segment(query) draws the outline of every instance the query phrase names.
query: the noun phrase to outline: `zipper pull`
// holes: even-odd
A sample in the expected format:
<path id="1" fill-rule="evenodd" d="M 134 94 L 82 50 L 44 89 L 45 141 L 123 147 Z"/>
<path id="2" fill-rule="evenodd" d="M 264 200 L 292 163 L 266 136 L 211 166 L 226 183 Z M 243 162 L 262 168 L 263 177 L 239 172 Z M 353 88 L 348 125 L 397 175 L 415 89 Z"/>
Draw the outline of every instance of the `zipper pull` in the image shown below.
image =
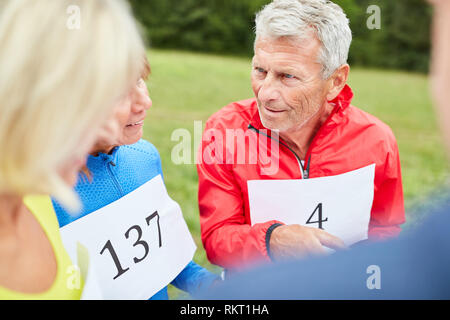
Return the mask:
<path id="1" fill-rule="evenodd" d="M 306 168 L 305 168 L 303 172 L 304 178 L 305 179 L 309 179 L 310 164 L 311 162 L 311 155 L 309 155 Z"/>
<path id="2" fill-rule="evenodd" d="M 112 161 L 110 161 L 110 164 L 115 167 L 117 165 Z"/>

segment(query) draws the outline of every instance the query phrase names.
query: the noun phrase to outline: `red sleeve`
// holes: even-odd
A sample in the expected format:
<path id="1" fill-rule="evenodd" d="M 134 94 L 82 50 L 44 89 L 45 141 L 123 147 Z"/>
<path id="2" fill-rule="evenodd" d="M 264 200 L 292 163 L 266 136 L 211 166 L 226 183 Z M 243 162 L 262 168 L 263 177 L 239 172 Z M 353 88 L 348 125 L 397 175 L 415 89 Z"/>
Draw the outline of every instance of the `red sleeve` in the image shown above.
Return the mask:
<path id="1" fill-rule="evenodd" d="M 216 159 L 211 159 L 207 148 L 211 148 L 211 144 L 203 141 L 202 146 L 199 150 L 197 167 L 199 180 L 199 191 L 198 195 L 202 241 L 210 262 L 230 269 L 243 268 L 262 261 L 270 261 L 267 251 L 266 243 L 269 239 L 268 229 L 279 221 L 270 221 L 252 226 L 246 222 L 244 211 L 244 201 L 242 192 L 234 177 L 232 170 L 232 165 L 222 164 Z"/>
<path id="2" fill-rule="evenodd" d="M 380 166 L 376 173 L 374 197 L 369 228 L 369 240 L 382 240 L 397 236 L 401 230 L 400 225 L 405 222 L 405 213 L 400 161 L 397 144 L 394 138 L 392 147 L 387 154 L 384 166 Z"/>

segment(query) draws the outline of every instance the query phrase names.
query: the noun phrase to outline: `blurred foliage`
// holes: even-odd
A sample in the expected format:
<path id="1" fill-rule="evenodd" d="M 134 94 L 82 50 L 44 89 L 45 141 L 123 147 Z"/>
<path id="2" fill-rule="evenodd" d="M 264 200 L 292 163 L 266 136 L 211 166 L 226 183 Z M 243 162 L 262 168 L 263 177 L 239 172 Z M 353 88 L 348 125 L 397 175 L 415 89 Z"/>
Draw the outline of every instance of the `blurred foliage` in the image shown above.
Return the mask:
<path id="1" fill-rule="evenodd" d="M 432 9 L 425 0 L 351 0 L 349 1 L 339 1 L 349 17 L 354 38 L 350 52 L 350 63 L 366 66 L 394 69 L 392 68 L 414 71 L 427 72 L 429 64 L 430 40 Z M 365 24 L 370 15 L 367 11 L 368 6 L 376 4 L 381 8 L 381 29 L 369 30 Z"/>
<path id="2" fill-rule="evenodd" d="M 148 42 L 152 47 L 178 49 L 247 56 L 251 56 L 254 38 L 254 14 L 271 0 L 130 0 L 136 16 L 141 23 Z M 393 68 L 424 72 L 428 70 L 430 42 L 429 37 L 432 10 L 424 0 L 336 0 L 346 13 L 350 20 L 354 39 L 350 52 L 349 62 L 354 65 L 360 65 L 381 68 Z M 366 11 L 370 5 L 378 5 L 381 10 L 381 29 L 370 30 L 367 26 L 367 20 L 374 13 Z"/>

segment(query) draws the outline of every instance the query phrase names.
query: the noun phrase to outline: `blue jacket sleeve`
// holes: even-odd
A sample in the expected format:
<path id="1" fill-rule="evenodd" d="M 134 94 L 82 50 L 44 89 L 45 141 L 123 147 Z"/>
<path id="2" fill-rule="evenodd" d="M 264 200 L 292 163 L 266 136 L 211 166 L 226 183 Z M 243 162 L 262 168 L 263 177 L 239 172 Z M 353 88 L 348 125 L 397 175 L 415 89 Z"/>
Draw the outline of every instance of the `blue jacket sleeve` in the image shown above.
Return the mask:
<path id="1" fill-rule="evenodd" d="M 172 284 L 179 289 L 189 293 L 190 295 L 195 294 L 198 290 L 202 290 L 210 287 L 215 280 L 220 280 L 220 276 L 219 276 L 196 264 L 195 262 L 191 261 L 183 270 L 172 282 Z"/>

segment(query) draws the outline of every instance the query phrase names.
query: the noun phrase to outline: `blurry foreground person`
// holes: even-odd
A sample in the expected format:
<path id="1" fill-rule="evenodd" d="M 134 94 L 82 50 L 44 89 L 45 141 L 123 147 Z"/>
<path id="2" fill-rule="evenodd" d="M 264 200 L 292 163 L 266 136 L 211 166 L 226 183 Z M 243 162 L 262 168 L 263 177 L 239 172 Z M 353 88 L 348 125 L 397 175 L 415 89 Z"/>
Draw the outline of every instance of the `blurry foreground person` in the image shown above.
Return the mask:
<path id="1" fill-rule="evenodd" d="M 441 127 L 448 156 L 450 159 L 450 71 L 450 1 L 446 0 L 429 0 L 435 6 L 434 15 L 432 41 L 433 50 L 432 51 L 431 76 L 432 84 L 432 92 L 435 104 L 434 106 L 438 116 L 437 118 Z"/>
<path id="2" fill-rule="evenodd" d="M 450 200 L 447 189 L 447 198 L 437 203 L 439 209 L 434 209 L 423 225 L 397 239 L 384 243 L 370 244 L 355 248 L 347 252 L 339 252 L 324 258 L 305 261 L 295 261 L 264 268 L 237 275 L 213 291 L 204 292 L 197 298 L 210 299 L 450 299 L 450 236 L 448 232 L 450 223 Z M 450 1 L 444 0 L 431 1 L 435 6 L 433 38 L 432 87 L 438 119 L 440 121 L 448 153 L 450 155 L 450 45 Z"/>
<path id="3" fill-rule="evenodd" d="M 67 209 L 76 210 L 79 206 L 78 199 L 72 188 L 101 127 L 113 111 L 114 106 L 137 80 L 142 66 L 143 44 L 131 14 L 126 4 L 119 0 L 79 0 L 75 2 L 81 10 L 81 24 L 79 29 L 72 29 L 68 23 L 70 16 L 66 13 L 74 1 L 64 0 L 10 0 L 0 2 L 0 238 L 0 299 L 80 299 L 82 292 L 82 281 L 73 286 L 69 285 L 76 269 L 63 247 L 56 217 L 49 195 L 55 196 Z"/>

